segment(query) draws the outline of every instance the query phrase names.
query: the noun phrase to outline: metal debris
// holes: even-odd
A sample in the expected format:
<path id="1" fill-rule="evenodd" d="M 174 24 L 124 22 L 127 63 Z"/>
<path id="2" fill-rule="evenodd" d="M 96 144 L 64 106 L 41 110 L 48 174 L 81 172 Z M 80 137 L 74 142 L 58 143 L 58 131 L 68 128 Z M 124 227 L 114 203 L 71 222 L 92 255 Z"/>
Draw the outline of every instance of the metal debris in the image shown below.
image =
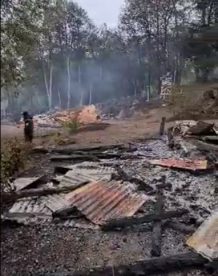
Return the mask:
<path id="1" fill-rule="evenodd" d="M 44 177 L 42 176 L 38 177 L 30 177 L 28 178 L 22 177 L 15 179 L 15 181 L 11 184 L 15 187 L 16 191 L 18 191 L 28 187 L 28 186 L 36 184 Z"/>
<path id="2" fill-rule="evenodd" d="M 65 175 L 60 184 L 62 186 L 73 185 L 73 184 L 77 185 L 86 181 L 97 181 L 102 179 L 103 180 L 108 180 L 108 182 L 111 178 L 111 176 L 114 171 L 115 170 L 109 167 L 90 168 L 88 169 L 84 167 L 76 167 L 72 170 L 68 171 Z"/>
<path id="3" fill-rule="evenodd" d="M 26 199 L 19 200 L 15 202 L 11 209 L 10 208 L 9 212 L 3 215 L 3 219 L 13 220 L 18 222 L 21 223 L 26 224 L 42 222 L 48 222 L 52 220 L 52 213 L 45 205 L 43 201 L 39 198 L 24 198 Z"/>
<path id="4" fill-rule="evenodd" d="M 99 226 L 91 223 L 82 221 L 83 222 L 77 222 L 77 221 L 73 219 L 69 219 L 69 220 L 64 221 L 63 225 L 64 227 L 75 228 L 86 229 L 99 230 L 100 228 Z"/>
<path id="5" fill-rule="evenodd" d="M 80 212 L 84 214 L 91 221 L 96 224 L 102 225 L 106 221 L 112 219 L 124 217 L 129 217 L 135 214 L 135 213 L 144 203 L 149 197 L 141 194 L 133 193 L 131 189 L 127 186 L 120 185 L 120 183 L 116 182 L 104 182 L 100 181 L 98 182 L 93 182 L 70 193 L 66 195 L 66 199 L 70 202 L 71 206 L 76 206 Z"/>
<path id="6" fill-rule="evenodd" d="M 153 165 L 157 165 L 165 167 L 182 169 L 186 170 L 195 171 L 193 172 L 200 170 L 206 170 L 207 168 L 207 160 L 191 160 L 167 159 L 164 159 L 160 160 L 152 160 L 149 162 Z"/>
<path id="7" fill-rule="evenodd" d="M 65 194 L 55 194 L 53 195 L 49 195 L 45 197 L 44 198 L 45 205 L 53 212 L 54 212 L 67 206 L 68 205 L 69 205 L 67 201 L 65 199 Z"/>
<path id="8" fill-rule="evenodd" d="M 204 257 L 210 260 L 214 260 L 218 258 L 218 211 L 216 211 L 213 215 L 208 218 L 199 228 L 187 241 L 186 244 L 192 248 L 198 253 L 202 255 Z"/>

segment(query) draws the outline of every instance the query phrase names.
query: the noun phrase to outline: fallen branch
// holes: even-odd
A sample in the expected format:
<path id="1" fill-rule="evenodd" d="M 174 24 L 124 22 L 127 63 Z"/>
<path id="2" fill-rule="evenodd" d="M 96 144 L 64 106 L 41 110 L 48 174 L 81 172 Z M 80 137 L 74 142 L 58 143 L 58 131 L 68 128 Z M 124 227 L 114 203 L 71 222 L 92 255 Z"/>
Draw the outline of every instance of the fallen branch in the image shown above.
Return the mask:
<path id="1" fill-rule="evenodd" d="M 183 215 L 188 213 L 188 210 L 186 209 L 178 209 L 180 210 L 176 210 L 165 212 L 161 215 L 157 214 L 150 214 L 140 217 L 133 217 L 110 220 L 100 227 L 104 231 L 109 231 L 114 229 L 115 228 L 124 228 L 128 226 L 135 225 L 137 225 L 145 223 L 149 223 L 160 220 L 165 220 L 171 218 L 179 217 Z"/>
<path id="2" fill-rule="evenodd" d="M 33 189 L 23 190 L 15 192 L 9 193 L 2 193 L 2 201 L 10 201 L 22 198 L 28 197 L 39 196 L 43 196 L 53 194 L 61 193 L 65 192 L 72 191 L 90 182 L 86 181 L 77 185 L 71 185 L 63 187 L 44 188 L 37 189 Z"/>

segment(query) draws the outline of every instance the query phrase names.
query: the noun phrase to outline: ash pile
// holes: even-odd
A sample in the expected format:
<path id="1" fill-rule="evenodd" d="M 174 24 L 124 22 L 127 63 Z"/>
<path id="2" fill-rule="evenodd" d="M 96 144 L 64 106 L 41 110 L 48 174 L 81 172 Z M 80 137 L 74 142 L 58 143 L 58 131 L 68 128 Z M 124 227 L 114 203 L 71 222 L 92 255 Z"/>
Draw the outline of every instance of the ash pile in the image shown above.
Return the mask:
<path id="1" fill-rule="evenodd" d="M 33 227 L 37 224 L 44 225 L 53 224 L 66 228 L 88 229 L 108 233 L 116 231 L 122 234 L 128 231 L 147 231 L 151 233 L 151 240 L 150 257 L 131 264 L 112 267 L 95 267 L 89 271 L 71 272 L 71 275 L 158 275 L 163 272 L 170 271 L 182 271 L 188 268 L 214 272 L 217 271 L 218 248 L 218 237 L 217 233 L 218 225 L 218 191 L 217 170 L 218 160 L 217 131 L 214 125 L 203 122 L 183 122 L 177 123 L 164 134 L 164 122 L 162 122 L 159 136 L 141 143 L 134 143 L 127 145 L 102 146 L 91 148 L 74 149 L 70 148 L 43 149 L 43 154 L 47 155 L 54 168 L 52 177 L 38 176 L 31 178 L 17 178 L 11 185 L 14 192 L 4 192 L 1 199 L 10 202 L 10 206 L 2 215 L 3 224 L 16 224 L 28 225 Z M 184 235 L 184 239 L 179 242 L 177 254 L 166 254 L 162 245 L 165 238 L 163 234 L 165 229 L 173 229 L 176 233 Z M 61 271 L 61 275 L 69 275 Z"/>

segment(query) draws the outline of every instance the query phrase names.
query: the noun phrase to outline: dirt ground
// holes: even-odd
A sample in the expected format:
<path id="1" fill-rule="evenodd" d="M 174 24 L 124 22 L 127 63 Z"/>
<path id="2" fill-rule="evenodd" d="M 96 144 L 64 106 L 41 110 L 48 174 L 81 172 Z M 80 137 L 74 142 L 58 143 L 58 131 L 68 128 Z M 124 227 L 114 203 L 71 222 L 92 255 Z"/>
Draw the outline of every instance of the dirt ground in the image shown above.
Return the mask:
<path id="1" fill-rule="evenodd" d="M 157 132 L 158 132 L 160 124 L 161 118 L 164 116 L 168 118 L 170 115 L 168 111 L 164 108 L 160 108 L 158 109 L 153 109 L 149 110 L 145 113 L 130 119 L 121 121 L 122 120 L 117 120 L 107 121 L 110 125 L 106 128 L 101 130 L 83 131 L 72 135 L 64 134 L 64 137 L 70 139 L 69 142 L 72 140 L 72 142 L 79 146 L 85 146 L 99 144 L 106 144 L 126 143 L 132 141 L 136 139 L 141 139 L 148 135 L 152 135 Z M 1 139 L 8 139 L 16 137 L 21 139 L 23 136 L 23 129 L 15 126 L 1 125 Z M 35 145 L 43 144 L 51 140 L 50 137 L 43 138 L 39 138 L 40 134 L 38 130 L 35 130 L 37 137 L 33 140 Z"/>
<path id="2" fill-rule="evenodd" d="M 170 118 L 172 114 L 165 106 L 160 108 L 148 109 L 145 114 L 140 114 L 132 118 L 124 120 L 117 120 L 105 121 L 110 125 L 103 129 L 97 129 L 79 132 L 74 134 L 70 134 L 65 131 L 61 133 L 59 139 L 57 134 L 60 133 L 60 130 L 35 129 L 35 137 L 32 145 L 51 145 L 55 143 L 59 140 L 65 140 L 66 144 L 72 144 L 76 147 L 94 146 L 99 144 L 106 145 L 124 143 L 132 142 L 138 139 L 141 139 L 157 134 L 159 130 L 162 117 Z M 2 140 L 14 138 L 16 137 L 23 140 L 23 128 L 11 125 L 1 125 L 1 138 Z M 205 121 L 214 123 L 218 126 L 218 119 L 216 120 L 203 120 Z M 166 122 L 166 128 L 172 125 L 174 122 Z M 46 136 L 46 131 L 50 133 L 51 135 Z"/>

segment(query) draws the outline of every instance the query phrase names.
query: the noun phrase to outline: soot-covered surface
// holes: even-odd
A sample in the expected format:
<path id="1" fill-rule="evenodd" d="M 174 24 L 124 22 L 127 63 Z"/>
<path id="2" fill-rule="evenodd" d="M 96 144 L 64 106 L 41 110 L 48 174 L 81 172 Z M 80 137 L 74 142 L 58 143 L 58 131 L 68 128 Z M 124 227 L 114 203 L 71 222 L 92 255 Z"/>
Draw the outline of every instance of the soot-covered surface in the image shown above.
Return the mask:
<path id="1" fill-rule="evenodd" d="M 96 266 L 102 266 L 111 265 L 112 267 L 121 264 L 129 264 L 143 259 L 150 258 L 151 244 L 151 239 L 152 233 L 148 231 L 143 231 L 140 226 L 133 229 L 126 229 L 119 232 L 104 232 L 97 230 L 64 227 L 59 224 L 48 223 L 44 225 L 24 226 L 20 226 L 16 228 L 6 227 L 2 227 L 2 275 L 48 275 L 55 272 L 59 273 L 72 272 L 78 270 L 88 270 Z M 123 170 L 128 174 L 143 180 L 155 190 L 158 184 L 160 184 L 164 176 L 169 186 L 163 190 L 164 195 L 165 209 L 168 210 L 180 208 L 187 208 L 190 213 L 176 220 L 190 226 L 192 226 L 197 229 L 198 225 L 204 220 L 217 208 L 218 202 L 215 192 L 216 181 L 214 173 L 210 173 L 199 175 L 194 175 L 188 172 L 180 171 L 153 166 L 149 166 L 146 162 L 150 159 L 165 158 L 173 157 L 177 158 L 181 157 L 181 153 L 169 150 L 164 140 L 150 141 L 145 145 L 137 145 L 139 154 L 141 152 L 144 156 L 137 159 L 117 160 Z M 165 228 L 162 235 L 162 255 L 166 256 L 175 254 L 189 252 L 185 243 L 188 235 L 166 228 Z M 209 275 L 206 271 L 191 270 L 187 272 L 177 272 L 165 275 Z M 140 210 L 140 215 L 148 213 L 154 208 L 154 202 L 145 203 Z M 52 170 L 50 164 L 46 162 L 48 166 L 46 169 L 50 174 Z M 108 163 L 112 165 L 116 163 L 114 162 Z"/>

